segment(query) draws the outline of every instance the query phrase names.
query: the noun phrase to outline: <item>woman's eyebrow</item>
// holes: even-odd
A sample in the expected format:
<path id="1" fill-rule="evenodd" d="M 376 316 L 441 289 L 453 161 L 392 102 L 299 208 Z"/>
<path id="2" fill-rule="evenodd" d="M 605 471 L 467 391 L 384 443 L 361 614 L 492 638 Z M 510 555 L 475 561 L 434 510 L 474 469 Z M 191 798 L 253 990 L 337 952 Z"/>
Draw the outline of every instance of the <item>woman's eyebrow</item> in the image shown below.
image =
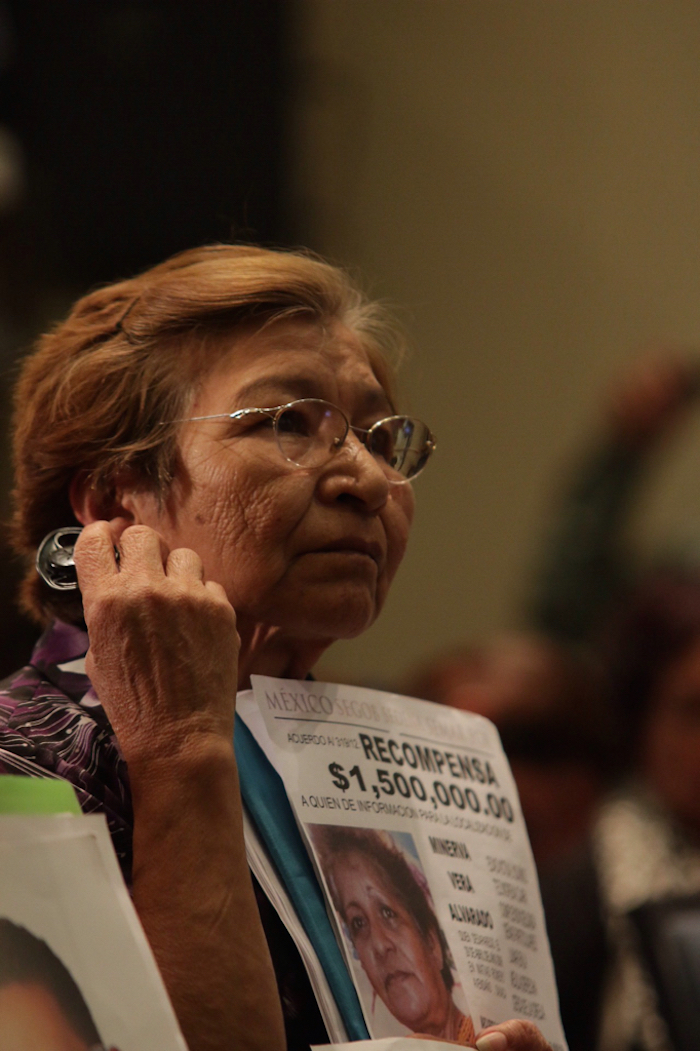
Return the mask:
<path id="1" fill-rule="evenodd" d="M 281 397 L 284 402 L 300 398 L 312 398 L 321 396 L 318 378 L 297 374 L 279 374 L 259 378 L 243 386 L 231 400 L 237 403 L 231 408 L 252 407 L 257 399 L 269 400 Z M 370 413 L 387 411 L 390 415 L 394 413 L 395 409 L 386 392 L 381 386 L 365 389 L 358 401 L 362 412 Z M 267 404 L 260 407 L 268 407 Z"/>
<path id="2" fill-rule="evenodd" d="M 248 401 L 276 392 L 283 392 L 286 399 L 300 398 L 317 396 L 318 390 L 317 382 L 308 376 L 279 374 L 281 375 L 262 377 L 247 384 L 237 392 L 235 399 L 238 402 Z"/>

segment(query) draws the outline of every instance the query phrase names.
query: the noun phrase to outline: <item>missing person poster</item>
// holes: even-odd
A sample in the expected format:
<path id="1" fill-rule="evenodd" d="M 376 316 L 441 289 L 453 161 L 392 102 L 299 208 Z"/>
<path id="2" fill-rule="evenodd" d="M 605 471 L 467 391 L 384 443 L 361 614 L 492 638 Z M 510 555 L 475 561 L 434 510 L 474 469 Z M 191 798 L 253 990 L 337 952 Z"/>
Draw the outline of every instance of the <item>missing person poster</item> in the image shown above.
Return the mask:
<path id="1" fill-rule="evenodd" d="M 356 687 L 253 676 L 253 691 L 239 695 L 238 710 L 281 777 L 322 883 L 329 908 L 373 1040 L 416 1033 L 468 1045 L 480 1029 L 515 1016 L 535 1021 L 556 1051 L 566 1049 L 535 867 L 513 779 L 495 727 L 483 717 L 406 697 Z"/>
<path id="2" fill-rule="evenodd" d="M 186 1051 L 186 1046 L 149 946 L 123 882 L 104 817 L 67 815 L 47 817 L 0 817 L 0 1048 L 63 1048 L 80 1051 Z"/>

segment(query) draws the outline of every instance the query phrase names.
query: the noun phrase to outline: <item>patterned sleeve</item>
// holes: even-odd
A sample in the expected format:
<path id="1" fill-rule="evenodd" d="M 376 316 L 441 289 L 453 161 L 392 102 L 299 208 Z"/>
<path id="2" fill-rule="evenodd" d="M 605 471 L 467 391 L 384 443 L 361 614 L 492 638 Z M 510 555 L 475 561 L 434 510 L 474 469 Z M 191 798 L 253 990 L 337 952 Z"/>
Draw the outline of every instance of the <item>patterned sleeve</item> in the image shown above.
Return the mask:
<path id="1" fill-rule="evenodd" d="M 127 882 L 130 878 L 131 859 L 132 812 L 126 765 L 120 754 L 110 726 L 101 708 L 84 706 L 43 678 L 34 667 L 28 666 L 0 684 L 0 774 L 65 779 L 73 785 L 84 813 L 105 813 L 114 845 Z"/>

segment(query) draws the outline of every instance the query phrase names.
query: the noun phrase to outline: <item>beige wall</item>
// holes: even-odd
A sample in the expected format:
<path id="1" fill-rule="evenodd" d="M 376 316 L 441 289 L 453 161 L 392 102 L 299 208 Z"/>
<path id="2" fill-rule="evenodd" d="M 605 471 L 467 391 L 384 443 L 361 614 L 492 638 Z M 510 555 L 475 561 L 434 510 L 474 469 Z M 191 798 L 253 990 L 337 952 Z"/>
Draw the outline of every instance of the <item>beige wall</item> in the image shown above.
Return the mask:
<path id="1" fill-rule="evenodd" d="M 464 637 L 478 638 L 514 622 L 556 471 L 592 430 L 606 384 L 640 353 L 640 345 L 662 338 L 700 345 L 700 4 L 692 0 L 301 0 L 296 53 L 299 86 L 293 141 L 301 240 L 361 272 L 372 291 L 400 305 L 417 349 L 403 374 L 406 405 L 432 425 L 440 441 L 434 463 L 416 485 L 418 510 L 411 548 L 382 619 L 366 637 L 332 650 L 322 667 L 342 676 L 386 680 L 435 647 Z M 700 421 L 691 422 L 654 470 L 641 530 L 646 545 L 700 528 Z"/>

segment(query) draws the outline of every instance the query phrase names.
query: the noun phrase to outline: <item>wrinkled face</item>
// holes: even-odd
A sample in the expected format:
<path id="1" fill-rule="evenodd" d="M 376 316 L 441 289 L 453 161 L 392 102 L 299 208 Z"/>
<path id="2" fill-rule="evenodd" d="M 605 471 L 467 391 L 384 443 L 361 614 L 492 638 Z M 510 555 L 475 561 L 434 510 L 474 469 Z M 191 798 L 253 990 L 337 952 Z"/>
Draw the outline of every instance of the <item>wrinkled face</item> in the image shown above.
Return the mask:
<path id="1" fill-rule="evenodd" d="M 63 1013 L 58 1003 L 51 993 L 39 985 L 20 983 L 13 983 L 0 990 L 0 1051 L 88 1051 L 87 1045 L 75 1032 Z"/>
<path id="2" fill-rule="evenodd" d="M 330 641 L 358 634 L 374 622 L 405 550 L 413 508 L 411 485 L 390 485 L 382 468 L 351 432 L 344 446 L 321 468 L 300 468 L 287 461 L 279 451 L 269 417 L 252 415 L 244 424 L 224 419 L 183 424 L 180 442 L 183 468 L 174 484 L 166 508 L 160 511 L 150 494 L 135 494 L 138 519 L 162 533 L 169 547 L 190 547 L 201 556 L 207 578 L 222 584 L 237 614 L 241 634 L 252 624 L 275 625 L 293 637 Z M 230 337 L 231 349 L 204 378 L 187 416 L 204 416 L 253 407 L 273 407 L 304 396 L 324 399 L 340 407 L 353 425 L 365 428 L 393 411 L 358 338 L 340 323 L 326 329 L 296 319 L 271 323 L 261 331 Z"/>
<path id="3" fill-rule="evenodd" d="M 334 880 L 339 897 L 343 916 L 361 963 L 373 988 L 394 1017 L 411 1030 L 439 1030 L 449 1010 L 450 998 L 442 977 L 443 955 L 436 935 L 432 932 L 425 938 L 379 867 L 362 853 L 350 853 L 339 858 L 334 870 Z"/>

